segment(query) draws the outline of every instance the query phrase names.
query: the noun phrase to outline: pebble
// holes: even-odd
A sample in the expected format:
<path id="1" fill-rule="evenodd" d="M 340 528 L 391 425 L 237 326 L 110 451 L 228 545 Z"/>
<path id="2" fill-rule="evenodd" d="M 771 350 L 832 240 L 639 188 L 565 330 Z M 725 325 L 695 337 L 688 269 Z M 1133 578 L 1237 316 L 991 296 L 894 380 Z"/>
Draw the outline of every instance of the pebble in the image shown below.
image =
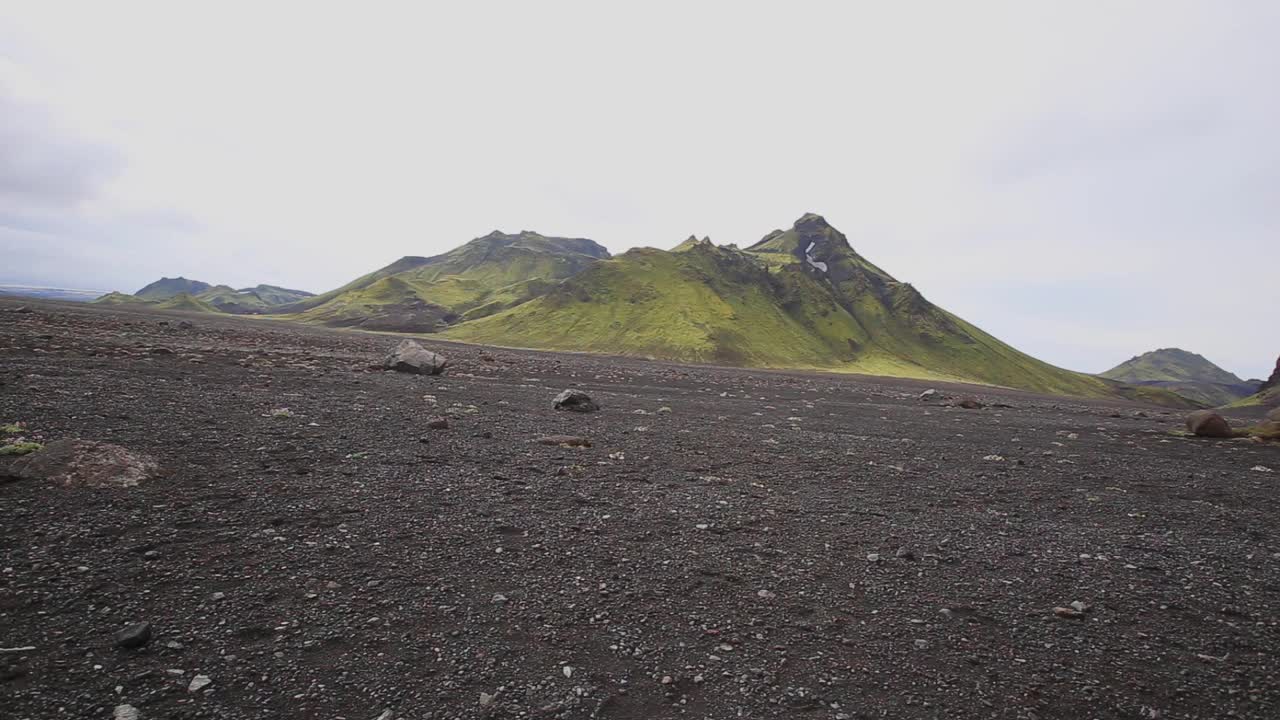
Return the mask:
<path id="1" fill-rule="evenodd" d="M 197 692 L 213 683 L 213 681 L 208 675 L 196 675 L 189 684 L 188 688 L 188 692 Z"/>
<path id="2" fill-rule="evenodd" d="M 130 625 L 117 633 L 115 642 L 117 647 L 129 649 L 139 648 L 144 646 L 149 643 L 152 637 L 152 625 L 148 622 L 141 622 Z"/>
<path id="3" fill-rule="evenodd" d="M 567 678 L 571 678 L 575 669 L 571 666 L 567 666 L 567 665 L 562 668 L 563 675 Z"/>
<path id="4" fill-rule="evenodd" d="M 139 720 L 140 716 L 139 710 L 133 706 L 127 704 L 123 704 L 115 707 L 113 714 L 113 720 Z"/>
<path id="5" fill-rule="evenodd" d="M 867 561 L 872 563 L 879 562 L 881 558 L 878 553 L 869 553 L 866 557 Z"/>

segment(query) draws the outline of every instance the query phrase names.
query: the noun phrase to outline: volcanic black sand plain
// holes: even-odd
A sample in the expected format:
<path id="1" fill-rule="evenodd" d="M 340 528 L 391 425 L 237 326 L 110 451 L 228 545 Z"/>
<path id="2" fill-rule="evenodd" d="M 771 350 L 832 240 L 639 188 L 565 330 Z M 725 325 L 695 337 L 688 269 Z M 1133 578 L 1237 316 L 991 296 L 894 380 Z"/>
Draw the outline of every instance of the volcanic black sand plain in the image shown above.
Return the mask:
<path id="1" fill-rule="evenodd" d="M 75 437 L 116 443 L 160 460 L 164 475 L 134 488 L 92 489 L 25 480 L 0 485 L 0 718 L 107 718 L 127 704 L 143 718 L 314 718 L 360 720 L 467 718 L 1280 718 L 1280 447 L 1243 440 L 1217 441 L 1180 437 L 1181 413 L 1129 404 L 1045 397 L 1004 390 L 852 376 L 752 371 L 425 342 L 453 363 L 446 376 L 432 377 L 370 370 L 400 338 L 236 319 L 5 300 L 0 301 L 0 423 L 20 422 L 45 441 Z M 551 400 L 565 388 L 583 389 L 603 406 L 597 413 L 556 412 Z M 118 648 L 115 633 L 137 622 L 151 622 L 154 637 L 141 648 Z M 951 398 L 975 397 L 987 407 L 971 410 L 917 397 L 930 387 Z M 585 436 L 587 449 L 538 444 L 547 435 Z"/>

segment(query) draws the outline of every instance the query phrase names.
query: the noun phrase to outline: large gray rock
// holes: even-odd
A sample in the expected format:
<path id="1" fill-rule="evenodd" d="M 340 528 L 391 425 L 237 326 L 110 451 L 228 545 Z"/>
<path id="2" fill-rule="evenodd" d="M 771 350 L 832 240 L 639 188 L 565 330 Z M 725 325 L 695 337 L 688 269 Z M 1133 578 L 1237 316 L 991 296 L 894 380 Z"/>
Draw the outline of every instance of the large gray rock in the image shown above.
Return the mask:
<path id="1" fill-rule="evenodd" d="M 1217 413 L 1211 410 L 1200 410 L 1190 413 L 1186 418 L 1186 425 L 1189 431 L 1198 436 L 1213 438 L 1232 438 L 1234 434 L 1227 420 Z"/>
<path id="2" fill-rule="evenodd" d="M 160 474 L 160 466 L 154 459 L 117 445 L 89 440 L 67 439 L 49 443 L 40 451 L 21 457 L 10 466 L 6 473 L 13 478 L 23 480 L 43 480 L 67 486 L 79 486 L 95 488 L 116 487 L 133 487 Z"/>
<path id="3" fill-rule="evenodd" d="M 439 375 L 443 373 L 448 365 L 448 361 L 444 356 L 426 349 L 416 341 L 406 339 L 399 344 L 395 350 L 384 359 L 382 365 L 384 369 L 416 374 Z"/>
<path id="4" fill-rule="evenodd" d="M 1268 420 L 1276 422 L 1280 422 L 1280 407 L 1276 407 L 1268 412 L 1267 416 L 1266 416 Z"/>
<path id="5" fill-rule="evenodd" d="M 579 412 L 593 412 L 599 409 L 599 405 L 589 396 L 585 393 L 575 390 L 563 390 L 554 400 L 554 409 L 559 410 L 565 410 Z"/>

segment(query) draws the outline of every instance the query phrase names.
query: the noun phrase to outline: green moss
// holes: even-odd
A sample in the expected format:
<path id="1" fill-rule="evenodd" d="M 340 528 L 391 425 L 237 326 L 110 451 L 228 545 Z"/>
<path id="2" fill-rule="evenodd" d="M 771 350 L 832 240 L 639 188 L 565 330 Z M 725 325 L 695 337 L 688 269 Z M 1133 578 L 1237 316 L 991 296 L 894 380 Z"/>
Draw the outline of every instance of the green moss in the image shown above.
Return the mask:
<path id="1" fill-rule="evenodd" d="M 27 441 L 21 441 L 0 446 L 0 456 L 19 456 L 29 454 L 41 450 L 44 446 L 40 443 Z"/>
<path id="2" fill-rule="evenodd" d="M 0 425 L 0 434 L 21 434 L 26 432 L 26 428 L 20 424 L 16 423 L 9 423 L 11 424 Z"/>

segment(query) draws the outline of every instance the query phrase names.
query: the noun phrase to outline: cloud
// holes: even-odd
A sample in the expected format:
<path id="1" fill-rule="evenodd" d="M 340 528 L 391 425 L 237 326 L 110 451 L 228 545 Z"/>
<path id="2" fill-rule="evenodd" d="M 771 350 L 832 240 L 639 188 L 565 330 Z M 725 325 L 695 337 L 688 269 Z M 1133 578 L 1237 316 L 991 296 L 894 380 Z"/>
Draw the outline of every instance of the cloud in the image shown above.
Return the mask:
<path id="1" fill-rule="evenodd" d="M 99 190 L 122 170 L 124 160 L 117 151 L 106 145 L 76 137 L 63 128 L 47 108 L 20 99 L 11 85 L 0 82 L 0 214 L 22 208 L 73 208 L 94 197 Z"/>

